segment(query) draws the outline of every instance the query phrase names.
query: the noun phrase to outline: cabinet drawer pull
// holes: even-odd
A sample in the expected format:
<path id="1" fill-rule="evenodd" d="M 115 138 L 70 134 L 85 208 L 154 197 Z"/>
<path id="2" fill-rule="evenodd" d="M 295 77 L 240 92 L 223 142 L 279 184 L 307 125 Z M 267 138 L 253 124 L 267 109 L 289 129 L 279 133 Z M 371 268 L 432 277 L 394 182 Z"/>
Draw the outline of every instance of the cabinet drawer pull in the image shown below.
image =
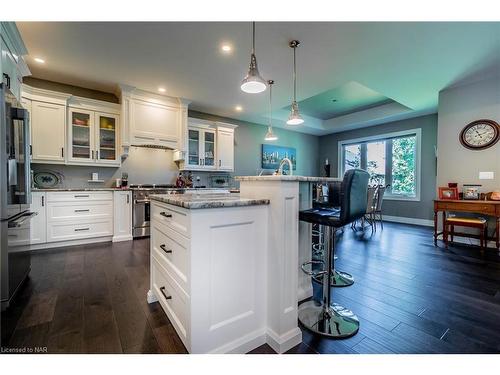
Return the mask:
<path id="1" fill-rule="evenodd" d="M 87 198 L 90 196 L 88 195 L 74 195 L 74 198 Z"/>
<path id="2" fill-rule="evenodd" d="M 75 214 L 77 212 L 88 212 L 91 210 L 89 209 L 76 209 L 74 210 Z"/>
<path id="3" fill-rule="evenodd" d="M 172 214 L 168 214 L 165 212 L 160 212 L 160 216 L 161 215 L 167 218 L 172 218 Z"/>
<path id="4" fill-rule="evenodd" d="M 160 245 L 160 248 L 166 253 L 172 253 L 172 250 L 170 250 L 166 249 L 166 245 L 165 244 L 161 244 L 163 245 Z"/>
<path id="5" fill-rule="evenodd" d="M 172 299 L 172 296 L 167 296 L 165 292 L 165 287 L 161 287 L 160 290 L 163 295 L 164 296 L 166 300 L 168 300 Z"/>
<path id="6" fill-rule="evenodd" d="M 82 231 L 87 231 L 91 229 L 87 227 L 88 228 L 77 228 L 74 230 L 75 232 Z"/>

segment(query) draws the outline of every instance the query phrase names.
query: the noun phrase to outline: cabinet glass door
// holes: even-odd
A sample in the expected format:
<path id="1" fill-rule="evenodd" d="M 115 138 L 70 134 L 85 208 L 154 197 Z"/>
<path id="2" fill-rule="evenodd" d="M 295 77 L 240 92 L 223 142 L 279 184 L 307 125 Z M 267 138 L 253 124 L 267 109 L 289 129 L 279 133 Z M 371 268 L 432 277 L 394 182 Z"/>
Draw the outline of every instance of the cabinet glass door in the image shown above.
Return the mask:
<path id="1" fill-rule="evenodd" d="M 90 113 L 81 112 L 77 111 L 71 111 L 72 143 L 72 155 L 71 155 L 73 159 L 91 159 L 91 117 Z"/>
<path id="2" fill-rule="evenodd" d="M 200 131 L 198 130 L 189 129 L 188 134 L 188 164 L 191 165 L 199 165 L 200 163 L 200 156 L 199 152 L 200 144 Z"/>
<path id="3" fill-rule="evenodd" d="M 204 134 L 204 161 L 203 165 L 208 166 L 206 167 L 211 167 L 215 166 L 215 132 L 207 131 L 205 131 Z"/>
<path id="4" fill-rule="evenodd" d="M 117 121 L 116 117 L 109 115 L 98 115 L 98 134 L 99 150 L 98 159 L 102 161 L 106 160 L 111 161 L 116 161 L 116 141 L 117 140 L 116 133 L 117 128 L 116 125 Z"/>

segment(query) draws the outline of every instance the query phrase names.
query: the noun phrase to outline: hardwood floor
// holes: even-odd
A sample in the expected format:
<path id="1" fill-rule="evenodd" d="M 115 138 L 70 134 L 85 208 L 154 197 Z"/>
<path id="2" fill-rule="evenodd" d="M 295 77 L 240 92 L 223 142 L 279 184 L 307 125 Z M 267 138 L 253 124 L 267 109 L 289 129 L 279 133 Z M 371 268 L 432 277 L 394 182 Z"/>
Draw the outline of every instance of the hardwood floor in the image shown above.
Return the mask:
<path id="1" fill-rule="evenodd" d="M 347 230 L 338 239 L 336 269 L 352 273 L 356 280 L 354 286 L 332 290 L 333 300 L 353 310 L 360 318 L 360 332 L 355 336 L 345 340 L 333 340 L 316 336 L 303 328 L 303 342 L 288 353 L 500 353 L 500 254 L 495 250 L 488 250 L 482 255 L 477 247 L 462 246 L 434 247 L 431 228 L 386 223 L 383 231 L 379 230 L 372 236 Z M 149 241 L 145 239 L 131 242 L 88 245 L 59 250 L 44 251 L 33 254 L 31 276 L 23 288 L 17 301 L 2 317 L 2 345 L 11 348 L 30 348 L 51 353 L 186 353 L 185 348 L 158 303 L 149 305 L 146 301 L 146 293 L 149 288 Z M 269 346 L 263 345 L 251 353 L 274 353 Z M 321 292 L 320 286 L 315 284 L 313 289 L 317 298 Z"/>
<path id="2" fill-rule="evenodd" d="M 131 242 L 98 244 L 73 247 L 67 249 L 38 252 L 33 254 L 31 274 L 16 303 L 2 318 L 2 335 L 9 348 L 47 348 L 47 353 L 186 353 L 186 350 L 158 303 L 150 305 L 146 303 L 146 293 L 149 288 L 149 239 L 144 239 Z M 17 318 L 18 322 L 13 332 L 9 336 L 10 326 Z"/>

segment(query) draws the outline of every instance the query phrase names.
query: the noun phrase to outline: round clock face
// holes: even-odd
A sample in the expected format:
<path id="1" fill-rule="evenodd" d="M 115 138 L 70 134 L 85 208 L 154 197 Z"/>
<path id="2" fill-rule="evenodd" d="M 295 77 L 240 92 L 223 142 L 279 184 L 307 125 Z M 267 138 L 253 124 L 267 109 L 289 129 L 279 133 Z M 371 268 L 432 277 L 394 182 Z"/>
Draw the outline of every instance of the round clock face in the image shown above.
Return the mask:
<path id="1" fill-rule="evenodd" d="M 460 134 L 460 141 L 464 147 L 475 150 L 485 149 L 494 145 L 500 139 L 500 126 L 495 121 L 482 119 L 472 122 L 463 128 Z"/>

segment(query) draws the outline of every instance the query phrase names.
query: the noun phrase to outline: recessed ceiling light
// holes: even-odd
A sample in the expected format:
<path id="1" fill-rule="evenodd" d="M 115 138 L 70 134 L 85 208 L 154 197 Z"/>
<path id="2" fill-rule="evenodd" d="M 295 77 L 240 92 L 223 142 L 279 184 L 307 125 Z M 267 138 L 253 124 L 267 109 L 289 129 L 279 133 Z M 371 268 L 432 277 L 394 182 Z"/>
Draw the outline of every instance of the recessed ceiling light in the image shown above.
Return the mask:
<path id="1" fill-rule="evenodd" d="M 37 57 L 33 59 L 35 60 L 34 61 L 38 63 L 42 63 L 41 64 L 45 63 L 45 60 L 41 58 Z"/>
<path id="2" fill-rule="evenodd" d="M 222 52 L 227 53 L 231 52 L 232 50 L 232 49 L 231 45 L 227 44 L 223 44 L 221 47 Z"/>
<path id="3" fill-rule="evenodd" d="M 159 86 L 158 91 L 163 93 L 167 91 L 166 90 L 164 87 L 160 87 Z"/>
<path id="4" fill-rule="evenodd" d="M 235 110 L 239 112 L 241 112 L 243 110 L 242 106 L 238 105 L 236 107 L 235 105 Z"/>

